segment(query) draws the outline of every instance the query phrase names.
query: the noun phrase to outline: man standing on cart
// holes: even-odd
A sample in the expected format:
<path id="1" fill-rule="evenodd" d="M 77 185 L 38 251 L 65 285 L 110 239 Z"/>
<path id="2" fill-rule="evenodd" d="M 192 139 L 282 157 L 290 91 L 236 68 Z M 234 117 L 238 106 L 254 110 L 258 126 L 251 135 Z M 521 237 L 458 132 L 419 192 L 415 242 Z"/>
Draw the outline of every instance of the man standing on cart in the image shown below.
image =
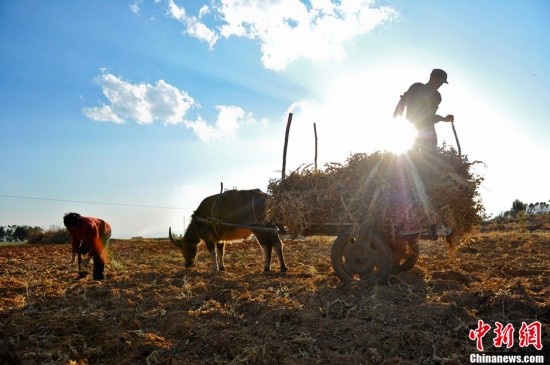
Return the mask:
<path id="1" fill-rule="evenodd" d="M 435 69 L 431 72 L 429 81 L 425 84 L 421 83 L 415 83 L 402 95 L 400 100 L 394 111 L 394 117 L 401 117 L 406 107 L 406 118 L 417 130 L 417 135 L 413 148 L 423 154 L 434 153 L 437 147 L 437 135 L 435 129 L 435 124 L 441 121 L 450 122 L 454 122 L 454 115 L 448 115 L 444 117 L 436 114 L 437 110 L 442 99 L 441 95 L 437 90 L 445 83 L 447 83 L 447 73 L 440 69 Z"/>
<path id="2" fill-rule="evenodd" d="M 435 124 L 441 121 L 448 122 L 454 122 L 454 115 L 448 115 L 444 117 L 436 114 L 442 99 L 441 94 L 437 91 L 444 83 L 448 85 L 447 78 L 447 73 L 441 69 L 433 69 L 430 75 L 429 81 L 425 84 L 421 83 L 414 83 L 402 96 L 394 111 L 394 117 L 401 117 L 406 107 L 406 118 L 417 130 L 417 136 L 414 143 L 413 149 L 426 157 L 430 155 L 435 156 L 437 149 L 437 135 L 435 129 Z M 450 234 L 451 230 L 441 223 L 435 224 L 428 224 L 428 231 L 430 238 L 435 239 L 441 236 L 446 236 Z"/>

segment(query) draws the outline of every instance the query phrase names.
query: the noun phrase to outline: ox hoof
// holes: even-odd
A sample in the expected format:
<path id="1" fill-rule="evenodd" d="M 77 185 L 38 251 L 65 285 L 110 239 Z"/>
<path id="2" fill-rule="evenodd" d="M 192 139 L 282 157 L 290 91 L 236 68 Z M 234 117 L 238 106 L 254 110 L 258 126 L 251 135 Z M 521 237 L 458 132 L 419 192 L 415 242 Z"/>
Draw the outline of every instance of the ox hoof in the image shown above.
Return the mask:
<path id="1" fill-rule="evenodd" d="M 288 270 L 288 268 L 286 267 L 284 267 L 279 270 L 282 272 L 287 272 Z"/>

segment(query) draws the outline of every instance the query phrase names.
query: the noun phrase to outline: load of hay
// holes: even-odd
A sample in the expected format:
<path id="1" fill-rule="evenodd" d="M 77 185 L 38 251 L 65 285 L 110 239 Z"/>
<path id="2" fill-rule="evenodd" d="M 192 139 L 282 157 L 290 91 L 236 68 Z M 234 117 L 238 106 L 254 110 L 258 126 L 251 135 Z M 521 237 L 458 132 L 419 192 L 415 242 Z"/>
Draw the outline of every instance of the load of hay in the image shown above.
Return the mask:
<path id="1" fill-rule="evenodd" d="M 267 188 L 272 198 L 268 201 L 268 217 L 271 221 L 283 224 L 292 235 L 318 234 L 328 227 L 329 232 L 344 226 L 348 229 L 359 229 L 365 227 L 384 227 L 387 235 L 389 226 L 393 235 L 413 227 L 444 224 L 452 229 L 452 236 L 460 238 L 469 233 L 482 219 L 484 210 L 479 197 L 478 188 L 483 179 L 471 172 L 471 166 L 477 162 L 468 162 L 467 157 L 460 157 L 454 149 L 443 146 L 432 156 L 421 155 L 415 152 L 398 156 L 389 152 L 362 153 L 350 155 L 344 164 L 332 163 L 317 171 L 308 166 L 295 170 L 282 180 L 271 180 Z"/>

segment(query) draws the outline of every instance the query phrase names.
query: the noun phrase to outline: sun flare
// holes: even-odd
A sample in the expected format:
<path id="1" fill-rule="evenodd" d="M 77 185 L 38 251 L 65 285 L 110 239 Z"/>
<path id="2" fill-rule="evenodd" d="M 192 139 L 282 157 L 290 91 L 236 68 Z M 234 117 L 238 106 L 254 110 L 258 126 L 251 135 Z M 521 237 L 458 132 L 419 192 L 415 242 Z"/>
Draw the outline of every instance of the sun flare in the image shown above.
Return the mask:
<path id="1" fill-rule="evenodd" d="M 387 150 L 392 152 L 396 154 L 401 154 L 406 152 L 412 148 L 417 132 L 410 122 L 403 118 L 398 118 L 393 121 L 392 126 L 387 134 L 388 138 L 386 138 L 385 143 L 387 146 Z"/>
<path id="2" fill-rule="evenodd" d="M 293 118 L 291 136 L 301 143 L 289 145 L 288 166 L 308 165 L 316 149 L 313 142 L 318 142 L 318 166 L 322 166 L 327 162 L 342 162 L 352 153 L 372 153 L 376 151 L 386 151 L 398 154 L 403 154 L 412 148 L 417 133 L 413 126 L 404 118 L 393 118 L 394 109 L 405 86 L 403 80 L 407 78 L 408 70 L 402 69 L 398 74 L 394 68 L 383 71 L 368 69 L 340 70 L 325 79 L 319 90 L 319 97 L 294 103 L 289 111 L 293 113 Z M 318 141 L 313 136 L 313 123 L 316 123 L 316 130 Z"/>

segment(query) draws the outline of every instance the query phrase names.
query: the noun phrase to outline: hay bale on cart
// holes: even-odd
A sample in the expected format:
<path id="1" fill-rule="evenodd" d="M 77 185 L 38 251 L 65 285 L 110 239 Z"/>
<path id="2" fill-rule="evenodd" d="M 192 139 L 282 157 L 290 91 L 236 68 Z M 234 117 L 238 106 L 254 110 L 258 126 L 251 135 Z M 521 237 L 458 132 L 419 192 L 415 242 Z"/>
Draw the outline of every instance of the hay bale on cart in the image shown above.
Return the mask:
<path id="1" fill-rule="evenodd" d="M 471 166 L 479 161 L 470 162 L 453 149 L 442 146 L 431 159 L 412 151 L 408 154 L 396 155 L 389 152 L 351 154 L 344 164 L 331 163 L 316 171 L 309 166 L 302 167 L 290 173 L 286 178 L 271 180 L 267 188 L 271 198 L 268 202 L 268 219 L 283 225 L 293 235 L 328 235 L 339 236 L 333 247 L 333 267 L 340 278 L 347 281 L 355 279 L 377 281 L 387 276 L 393 271 L 408 270 L 414 266 L 418 257 L 418 240 L 421 234 L 431 233 L 432 239 L 436 239 L 434 227 L 452 233 L 445 238 L 452 250 L 481 222 L 484 210 L 479 196 L 478 187 L 484 179 L 471 172 Z M 377 241 L 385 242 L 389 248 L 390 268 L 382 267 L 389 257 L 384 247 L 372 248 L 383 245 Z M 357 245 L 357 240 L 362 241 L 362 246 Z"/>

